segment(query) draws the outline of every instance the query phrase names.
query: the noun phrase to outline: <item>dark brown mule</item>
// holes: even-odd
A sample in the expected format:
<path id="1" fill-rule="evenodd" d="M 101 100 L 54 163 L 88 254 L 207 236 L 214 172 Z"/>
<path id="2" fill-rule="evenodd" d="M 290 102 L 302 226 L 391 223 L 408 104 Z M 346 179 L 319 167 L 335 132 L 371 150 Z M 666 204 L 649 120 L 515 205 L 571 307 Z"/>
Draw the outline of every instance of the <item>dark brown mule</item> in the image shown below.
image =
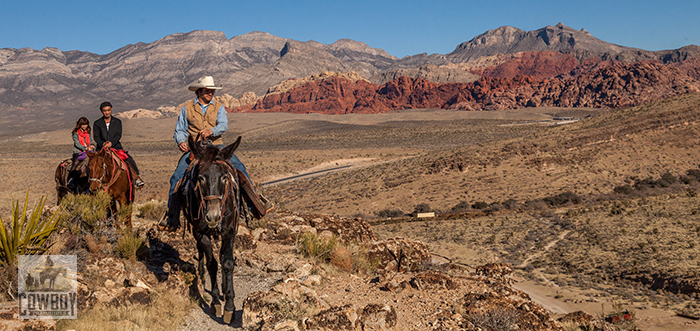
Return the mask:
<path id="1" fill-rule="evenodd" d="M 76 194 L 87 193 L 89 185 L 88 177 L 87 160 L 80 161 L 76 171 L 70 171 L 72 164 L 72 159 L 65 159 L 57 167 L 55 173 L 55 178 L 57 194 L 57 203 L 59 205 L 63 197 L 69 193 Z M 73 181 L 72 186 L 68 184 L 72 176 Z"/>
<path id="2" fill-rule="evenodd" d="M 90 191 L 95 192 L 102 190 L 106 192 L 111 196 L 112 200 L 110 207 L 112 214 L 116 217 L 118 208 L 124 208 L 129 205 L 134 201 L 134 193 L 135 189 L 134 185 L 133 170 L 113 152 L 109 149 L 102 148 L 99 152 L 88 152 L 89 162 L 89 173 Z M 127 227 L 132 228 L 130 212 L 126 217 L 125 223 Z M 117 209 L 117 202 L 119 205 Z"/>
<path id="3" fill-rule="evenodd" d="M 204 278 L 205 261 L 211 284 L 211 293 L 210 314 L 217 316 L 223 315 L 224 323 L 231 323 L 235 312 L 233 279 L 234 261 L 233 253 L 234 241 L 237 231 L 241 202 L 241 193 L 238 173 L 228 160 L 229 160 L 241 141 L 241 136 L 232 144 L 220 149 L 214 145 L 197 142 L 190 134 L 188 144 L 194 158 L 173 196 L 175 203 L 181 203 L 183 212 L 197 244 L 198 256 L 198 274 Z M 212 240 L 220 236 L 221 240 L 219 256 L 222 267 L 222 289 L 225 302 L 222 312 L 219 289 L 217 281 L 218 263 L 214 257 Z"/>

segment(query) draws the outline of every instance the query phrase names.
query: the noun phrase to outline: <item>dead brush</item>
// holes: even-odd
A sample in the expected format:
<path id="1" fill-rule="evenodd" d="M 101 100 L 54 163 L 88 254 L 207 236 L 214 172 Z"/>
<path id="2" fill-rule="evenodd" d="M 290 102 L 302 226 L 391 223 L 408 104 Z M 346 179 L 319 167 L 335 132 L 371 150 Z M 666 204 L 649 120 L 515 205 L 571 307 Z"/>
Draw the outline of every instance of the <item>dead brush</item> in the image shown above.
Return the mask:
<path id="1" fill-rule="evenodd" d="M 167 207 L 165 203 L 158 201 L 151 200 L 151 201 L 145 203 L 137 207 L 138 212 L 139 212 L 138 216 L 145 219 L 155 220 L 159 220 L 161 217 L 167 211 Z"/>
<path id="2" fill-rule="evenodd" d="M 150 296 L 151 302 L 147 304 L 131 304 L 118 307 L 100 306 L 80 313 L 75 320 L 67 319 L 59 320 L 57 324 L 57 330 L 84 330 L 89 331 L 139 329 L 144 330 L 174 330 L 183 324 L 187 314 L 182 313 L 193 310 L 198 304 L 190 297 L 179 295 L 174 289 L 169 289 L 164 285 L 159 285 Z M 132 323 L 124 324 L 124 320 Z"/>

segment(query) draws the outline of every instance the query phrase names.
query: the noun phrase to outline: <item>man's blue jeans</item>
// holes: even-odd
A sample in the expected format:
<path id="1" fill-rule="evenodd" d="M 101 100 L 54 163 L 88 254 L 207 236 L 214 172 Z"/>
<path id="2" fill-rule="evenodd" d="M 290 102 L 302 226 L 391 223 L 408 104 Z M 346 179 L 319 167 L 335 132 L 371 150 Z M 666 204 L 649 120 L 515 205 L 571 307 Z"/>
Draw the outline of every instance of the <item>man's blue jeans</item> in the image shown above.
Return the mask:
<path id="1" fill-rule="evenodd" d="M 186 170 L 190 162 L 189 158 L 190 152 L 188 152 L 181 157 L 177 166 L 173 174 L 170 179 L 170 186 L 169 193 L 168 206 L 170 209 L 171 203 L 173 190 L 177 182 L 183 177 Z M 241 162 L 234 153 L 229 160 L 236 169 L 240 170 L 249 178 L 245 165 Z M 223 148 L 223 145 L 216 145 Z"/>

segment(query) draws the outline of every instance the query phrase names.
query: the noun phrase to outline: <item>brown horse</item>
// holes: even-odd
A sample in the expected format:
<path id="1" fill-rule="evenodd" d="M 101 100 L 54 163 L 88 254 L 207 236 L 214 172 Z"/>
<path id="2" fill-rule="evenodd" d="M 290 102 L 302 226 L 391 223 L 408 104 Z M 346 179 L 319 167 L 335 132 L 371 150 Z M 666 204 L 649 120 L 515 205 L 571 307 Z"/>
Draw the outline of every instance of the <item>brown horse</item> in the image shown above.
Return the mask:
<path id="1" fill-rule="evenodd" d="M 72 159 L 65 159 L 57 167 L 55 173 L 55 178 L 57 194 L 57 204 L 60 204 L 63 197 L 69 193 L 76 194 L 87 193 L 89 184 L 87 170 L 87 160 L 80 161 L 75 171 L 70 171 L 72 164 Z M 71 179 L 73 180 L 71 185 L 68 184 Z"/>
<path id="2" fill-rule="evenodd" d="M 134 200 L 134 193 L 135 189 L 134 185 L 133 170 L 110 149 L 103 148 L 98 152 L 88 152 L 89 162 L 89 173 L 90 191 L 95 192 L 102 190 L 106 192 L 113 198 L 110 207 L 111 214 L 116 216 L 118 208 L 121 209 L 131 204 Z M 132 227 L 131 220 L 131 214 L 126 215 L 125 225 L 130 228 Z M 117 209 L 117 202 L 119 205 Z"/>

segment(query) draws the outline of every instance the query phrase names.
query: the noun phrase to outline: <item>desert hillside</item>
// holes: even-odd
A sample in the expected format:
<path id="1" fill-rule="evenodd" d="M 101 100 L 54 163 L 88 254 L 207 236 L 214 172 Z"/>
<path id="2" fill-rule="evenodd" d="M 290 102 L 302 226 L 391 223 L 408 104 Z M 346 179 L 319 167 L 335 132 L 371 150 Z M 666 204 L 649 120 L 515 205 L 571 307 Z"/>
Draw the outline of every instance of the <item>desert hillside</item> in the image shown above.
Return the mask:
<path id="1" fill-rule="evenodd" d="M 582 328 L 604 318 L 608 312 L 633 311 L 635 326 L 645 330 L 682 330 L 696 322 L 676 315 L 699 316 L 696 256 L 700 241 L 696 224 L 700 173 L 696 154 L 700 93 L 687 93 L 633 107 L 608 110 L 589 108 L 529 108 L 518 110 L 465 112 L 434 109 L 339 115 L 274 113 L 229 113 L 232 130 L 223 139 L 231 143 L 238 134 L 244 138 L 238 153 L 259 189 L 274 201 L 278 209 L 267 219 L 240 228 L 236 277 L 238 326 L 304 325 L 310 329 L 345 317 L 353 327 L 381 322 L 395 329 L 468 329 L 508 320 L 528 329 L 558 330 L 574 319 Z M 196 274 L 192 237 L 159 232 L 155 226 L 166 197 L 167 181 L 179 156 L 172 143 L 173 118 L 125 119 L 124 144 L 142 168 L 147 187 L 137 192 L 134 233 L 148 249 L 123 258 L 117 254 L 118 239 L 107 218 L 100 233 L 77 225 L 52 238 L 56 252 L 82 255 L 85 268 L 105 268 L 128 284 L 143 282 L 144 286 L 115 286 L 98 273 L 84 270 L 84 310 L 110 306 L 162 307 L 162 301 L 139 301 L 144 292 L 182 296 L 196 289 L 204 301 L 196 307 L 177 301 L 192 312 L 177 321 L 182 330 L 222 326 L 207 313 L 207 282 L 192 282 Z M 9 213 L 10 197 L 23 200 L 29 190 L 30 204 L 47 195 L 49 205 L 56 204 L 52 170 L 71 153 L 68 129 L 5 139 L 0 144 L 3 168 L 2 220 Z M 331 232 L 344 244 L 334 257 L 311 253 L 298 242 L 301 235 Z M 405 258 L 383 260 L 377 265 L 351 259 L 385 249 Z M 436 218 L 415 219 L 417 212 L 436 212 Z M 299 175 L 294 181 L 274 181 Z M 274 300 L 286 296 L 285 306 Z M 130 319 L 116 316 L 114 322 Z M 316 173 L 335 168 L 333 173 Z M 406 316 L 422 316 L 419 321 Z"/>

